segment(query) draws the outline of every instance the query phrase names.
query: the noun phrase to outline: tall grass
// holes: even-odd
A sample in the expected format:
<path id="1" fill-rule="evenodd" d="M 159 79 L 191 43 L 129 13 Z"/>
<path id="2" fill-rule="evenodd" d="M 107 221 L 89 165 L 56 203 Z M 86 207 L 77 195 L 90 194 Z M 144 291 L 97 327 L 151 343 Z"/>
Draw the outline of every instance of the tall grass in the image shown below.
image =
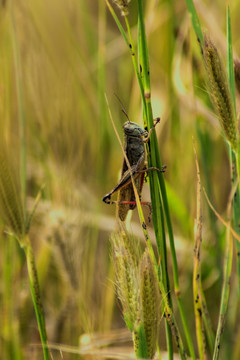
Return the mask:
<path id="1" fill-rule="evenodd" d="M 197 181 L 192 135 L 195 140 L 201 183 L 218 213 L 238 232 L 239 189 L 230 205 L 231 189 L 238 189 L 239 148 L 227 149 L 224 130 L 211 98 L 202 52 L 206 31 L 217 50 L 229 85 L 231 99 L 236 102 L 236 115 L 239 107 L 239 93 L 234 91 L 232 49 L 235 64 L 240 52 L 238 37 L 239 2 L 231 4 L 226 28 L 226 9 L 222 2 L 207 2 L 208 12 L 201 1 L 130 1 L 123 17 L 115 2 L 72 0 L 66 2 L 18 0 L 2 2 L 0 13 L 0 125 L 1 151 L 0 184 L 8 184 L 7 198 L 1 187 L 0 252 L 0 311 L 1 325 L 0 352 L 5 360 L 41 358 L 48 347 L 42 346 L 34 305 L 41 329 L 44 321 L 53 359 L 102 358 L 131 358 L 136 353 L 138 357 L 152 358 L 157 347 L 156 358 L 239 358 L 239 281 L 237 257 L 239 245 L 216 217 L 201 194 L 201 212 L 196 213 L 200 190 L 196 191 Z M 147 220 L 148 210 L 144 208 L 134 211 L 124 234 L 133 244 L 138 243 L 137 260 L 132 267 L 137 284 L 136 316 L 138 325 L 132 335 L 125 331 L 126 309 L 118 299 L 119 279 L 115 277 L 116 265 L 109 238 L 117 238 L 115 208 L 102 203 L 100 198 L 118 182 L 123 155 L 112 126 L 105 101 L 105 92 L 115 125 L 121 139 L 123 118 L 120 107 L 113 94 L 118 94 L 131 120 L 150 130 L 156 117 L 162 117 L 147 145 L 148 166 L 168 165 L 165 173 L 151 172 L 141 198 L 152 203 L 152 223 L 145 222 L 148 229 L 142 229 L 143 218 Z M 44 316 L 44 320 L 32 300 L 29 285 L 26 256 L 37 271 Z M 16 236 L 28 242 L 28 250 L 16 241 Z M 126 256 L 126 250 L 120 241 L 117 252 Z M 199 231 L 194 233 L 195 217 Z M 198 296 L 200 300 L 198 309 L 195 301 Z M 233 212 L 227 214 L 228 204 Z M 201 242 L 200 258 L 197 253 Z"/>

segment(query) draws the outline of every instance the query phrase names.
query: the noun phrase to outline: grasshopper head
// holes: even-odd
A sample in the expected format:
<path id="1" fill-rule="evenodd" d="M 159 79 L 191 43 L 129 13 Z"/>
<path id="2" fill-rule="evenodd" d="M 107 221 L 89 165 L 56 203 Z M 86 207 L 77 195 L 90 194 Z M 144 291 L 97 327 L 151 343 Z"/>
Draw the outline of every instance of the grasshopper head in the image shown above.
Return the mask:
<path id="1" fill-rule="evenodd" d="M 147 136 L 148 134 L 148 132 L 140 127 L 139 125 L 133 122 L 128 121 L 126 122 L 125 122 L 123 126 L 124 132 L 126 136 L 137 137 Z"/>

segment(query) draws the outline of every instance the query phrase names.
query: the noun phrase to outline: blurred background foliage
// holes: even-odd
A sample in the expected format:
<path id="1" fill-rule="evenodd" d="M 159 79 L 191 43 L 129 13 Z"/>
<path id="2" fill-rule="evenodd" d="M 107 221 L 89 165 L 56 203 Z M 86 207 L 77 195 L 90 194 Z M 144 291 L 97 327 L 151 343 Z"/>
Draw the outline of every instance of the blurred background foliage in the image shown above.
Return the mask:
<path id="1" fill-rule="evenodd" d="M 23 111 L 26 127 L 28 209 L 30 210 L 40 187 L 45 184 L 43 195 L 34 218 L 30 234 L 36 256 L 49 342 L 78 347 L 80 336 L 83 344 L 86 340 L 90 349 L 119 340 L 123 333 L 112 331 L 124 327 L 118 303 L 115 298 L 113 273 L 109 253 L 109 236 L 115 227 L 115 208 L 102 203 L 101 199 L 118 180 L 122 163 L 122 154 L 110 121 L 104 96 L 106 92 L 116 126 L 122 136 L 122 125 L 125 119 L 114 93 L 119 96 L 131 120 L 142 124 L 140 94 L 128 50 L 103 0 L 88 1 L 80 0 L 59 1 L 33 0 L 1 1 L 0 20 L 0 137 L 6 141 L 14 163 L 19 164 L 19 105 L 16 83 L 21 83 Z M 226 144 L 208 98 L 205 75 L 198 44 L 194 34 L 184 0 L 174 1 L 149 0 L 145 2 L 146 26 L 150 57 L 153 108 L 154 116 L 161 116 L 161 124 L 156 128 L 162 160 L 168 166 L 165 175 L 176 243 L 182 296 L 192 332 L 195 326 L 192 299 L 192 276 L 195 210 L 196 206 L 196 174 L 192 141 L 194 136 L 199 159 L 202 182 L 217 211 L 224 217 L 230 188 L 230 175 Z M 0 352 L 3 359 L 41 359 L 39 337 L 26 274 L 26 266 L 22 251 L 14 239 L 4 232 L 4 224 L 0 222 L 0 313 L 1 321 Z M 203 201 L 203 229 L 202 272 L 203 284 L 214 329 L 218 318 L 222 274 L 224 229 Z M 197 10 L 204 28 L 209 32 L 226 59 L 225 1 L 197 1 Z M 230 310 L 228 314 L 222 358 L 239 359 L 240 328 L 233 325 L 239 313 L 238 304 L 230 299 Z M 240 56 L 239 20 L 240 2 L 231 0 L 232 27 L 234 54 Z M 129 21 L 135 36 L 137 29 L 137 4 L 132 0 L 130 7 Z M 133 234 L 143 239 L 135 212 L 131 227 Z M 20 66 L 16 66 L 13 48 L 13 41 L 18 45 Z M 66 348 L 63 359 L 77 359 L 80 355 L 74 355 Z M 86 334 L 107 332 L 103 340 L 100 335 L 90 339 Z M 147 184 L 142 195 L 145 200 L 150 198 Z M 53 351 L 54 359 L 60 358 L 60 351 Z M 81 356 L 87 359 L 97 359 L 96 355 Z M 164 348 L 164 337 L 162 333 L 160 340 Z M 233 277 L 233 288 L 237 280 Z"/>

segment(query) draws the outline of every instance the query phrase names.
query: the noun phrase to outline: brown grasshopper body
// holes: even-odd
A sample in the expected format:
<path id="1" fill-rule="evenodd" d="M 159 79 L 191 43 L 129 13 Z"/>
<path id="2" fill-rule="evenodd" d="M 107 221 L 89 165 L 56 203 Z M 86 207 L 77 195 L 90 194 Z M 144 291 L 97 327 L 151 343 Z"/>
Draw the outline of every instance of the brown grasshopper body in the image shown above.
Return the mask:
<path id="1" fill-rule="evenodd" d="M 145 173 L 150 170 L 165 171 L 154 168 L 147 168 L 145 161 L 146 152 L 144 144 L 148 141 L 151 132 L 160 119 L 158 118 L 153 128 L 148 132 L 140 127 L 138 124 L 128 121 L 123 124 L 124 134 L 124 150 L 128 159 L 131 168 L 130 170 L 124 157 L 122 169 L 121 178 L 118 184 L 107 194 L 101 199 L 107 204 L 116 203 L 118 216 L 122 222 L 124 221 L 129 210 L 133 210 L 136 206 L 136 202 L 132 183 L 131 174 L 133 178 L 141 201 L 141 195 Z M 118 191 L 119 193 L 117 202 L 111 201 L 111 195 Z"/>

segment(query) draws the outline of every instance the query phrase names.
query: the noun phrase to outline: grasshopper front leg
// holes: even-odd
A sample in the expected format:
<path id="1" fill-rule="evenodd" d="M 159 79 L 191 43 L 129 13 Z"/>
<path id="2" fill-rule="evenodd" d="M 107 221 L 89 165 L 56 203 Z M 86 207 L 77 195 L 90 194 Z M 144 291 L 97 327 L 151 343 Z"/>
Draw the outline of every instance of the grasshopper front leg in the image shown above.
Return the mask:
<path id="1" fill-rule="evenodd" d="M 157 117 L 153 126 L 149 131 L 147 136 L 143 139 L 143 142 L 146 143 L 149 141 L 150 137 L 150 136 L 152 132 L 155 128 L 158 123 L 160 122 L 160 118 L 158 116 L 158 119 Z"/>

